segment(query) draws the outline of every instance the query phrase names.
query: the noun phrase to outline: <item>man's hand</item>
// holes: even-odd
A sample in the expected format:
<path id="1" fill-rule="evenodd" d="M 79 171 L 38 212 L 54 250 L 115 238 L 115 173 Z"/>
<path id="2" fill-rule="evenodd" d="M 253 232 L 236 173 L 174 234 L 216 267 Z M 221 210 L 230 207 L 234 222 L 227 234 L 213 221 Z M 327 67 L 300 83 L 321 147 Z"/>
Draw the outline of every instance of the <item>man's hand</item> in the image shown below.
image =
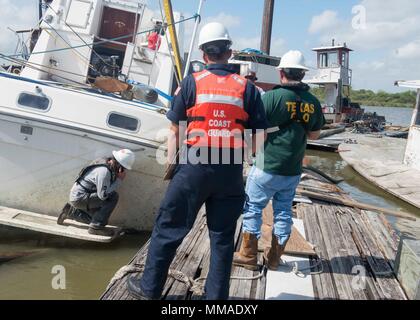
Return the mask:
<path id="1" fill-rule="evenodd" d="M 316 140 L 320 137 L 321 131 L 322 130 L 317 130 L 319 131 L 311 131 L 307 132 L 307 138 L 310 140 Z"/>

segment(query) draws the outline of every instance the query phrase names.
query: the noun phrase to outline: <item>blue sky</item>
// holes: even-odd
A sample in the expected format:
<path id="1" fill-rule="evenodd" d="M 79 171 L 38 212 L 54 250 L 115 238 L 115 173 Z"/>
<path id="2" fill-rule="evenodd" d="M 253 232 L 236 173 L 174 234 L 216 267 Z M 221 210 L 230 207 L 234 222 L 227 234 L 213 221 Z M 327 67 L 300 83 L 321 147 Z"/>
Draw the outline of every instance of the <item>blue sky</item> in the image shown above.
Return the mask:
<path id="1" fill-rule="evenodd" d="M 324 44 L 329 44 L 333 37 L 340 43 L 347 42 L 348 46 L 355 50 L 352 54 L 350 63 L 353 70 L 353 87 L 357 89 L 363 88 L 376 90 L 401 91 L 392 85 L 396 79 L 420 79 L 420 7 L 420 1 L 414 0 L 275 0 L 275 7 L 272 40 L 272 54 L 281 55 L 291 49 L 298 49 L 303 51 L 310 66 L 315 67 L 315 56 L 311 48 Z M 259 48 L 264 0 L 206 0 L 203 9 L 203 22 L 218 21 L 225 23 L 229 29 L 236 49 L 251 47 Z M 0 52 L 11 53 L 14 49 L 15 39 L 12 33 L 6 30 L 6 26 L 21 28 L 30 26 L 35 22 L 37 0 L 0 0 Z M 172 0 L 174 10 L 183 12 L 185 17 L 196 12 L 199 0 Z M 365 13 L 363 28 L 354 28 L 352 21 L 359 16 L 351 12 L 355 5 Z M 148 0 L 149 5 L 154 9 L 158 8 L 157 0 Z"/>

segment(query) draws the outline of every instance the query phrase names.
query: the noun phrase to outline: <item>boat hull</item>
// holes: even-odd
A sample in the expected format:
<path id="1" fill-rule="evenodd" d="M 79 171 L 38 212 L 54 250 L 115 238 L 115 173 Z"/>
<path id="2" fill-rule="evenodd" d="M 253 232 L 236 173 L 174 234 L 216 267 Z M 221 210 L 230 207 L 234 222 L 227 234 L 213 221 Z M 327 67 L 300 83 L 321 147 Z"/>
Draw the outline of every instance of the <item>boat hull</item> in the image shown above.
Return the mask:
<path id="1" fill-rule="evenodd" d="M 136 143 L 92 133 L 87 134 L 79 130 L 11 116 L 0 115 L 0 182 L 0 205 L 49 215 L 57 216 L 68 199 L 70 190 L 78 173 L 83 166 L 94 159 L 104 156 L 110 155 L 112 150 L 123 148 L 129 148 L 135 151 L 136 161 L 133 170 L 129 171 L 119 190 L 120 200 L 110 219 L 111 224 L 138 230 L 151 230 L 160 201 L 167 184 L 163 181 L 164 167 L 156 161 L 157 148 L 146 144 Z M 23 128 L 32 128 L 32 134 L 22 133 L 29 132 Z"/>

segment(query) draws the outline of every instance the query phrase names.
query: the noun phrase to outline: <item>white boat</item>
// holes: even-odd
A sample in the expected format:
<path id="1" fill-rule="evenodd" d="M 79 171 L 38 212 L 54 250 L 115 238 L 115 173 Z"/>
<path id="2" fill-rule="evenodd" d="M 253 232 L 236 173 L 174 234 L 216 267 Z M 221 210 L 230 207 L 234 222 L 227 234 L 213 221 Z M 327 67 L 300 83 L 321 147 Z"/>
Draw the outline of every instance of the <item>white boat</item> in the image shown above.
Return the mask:
<path id="1" fill-rule="evenodd" d="M 165 135 L 159 131 L 168 127 L 168 122 L 164 114 L 169 104 L 168 98 L 178 85 L 175 80 L 173 44 L 166 35 L 162 35 L 159 50 L 148 49 L 147 36 L 156 25 L 161 25 L 163 17 L 155 17 L 154 12 L 138 1 L 130 0 L 54 0 L 45 11 L 38 40 L 27 62 L 20 61 L 23 65 L 20 75 L 0 71 L 0 205 L 53 216 L 57 216 L 68 199 L 70 189 L 80 168 L 94 159 L 111 154 L 112 149 L 128 148 L 136 153 L 136 164 L 120 188 L 120 201 L 110 220 L 111 224 L 139 230 L 150 230 L 166 185 L 163 180 L 164 168 L 155 157 L 165 151 Z M 161 93 L 156 97 L 154 89 L 149 102 L 123 99 L 121 95 L 101 91 L 89 85 L 96 77 L 115 75 L 119 71 L 133 81 L 148 85 Z M 179 39 L 183 39 L 183 24 L 178 22 L 176 29 Z M 174 21 L 183 21 L 182 14 L 174 13 Z M 179 46 L 183 53 L 183 45 L 181 40 Z"/>
<path id="2" fill-rule="evenodd" d="M 280 76 L 278 70 L 276 69 L 280 63 L 281 58 L 280 57 L 268 55 L 259 50 L 249 48 L 239 51 L 235 51 L 232 57 L 229 61 L 230 64 L 238 66 L 236 72 L 243 76 L 249 75 L 248 74 L 253 71 L 258 79 L 258 80 L 254 83 L 265 91 L 268 91 L 279 85 Z"/>
<path id="3" fill-rule="evenodd" d="M 414 108 L 408 136 L 406 148 L 404 156 L 404 164 L 417 170 L 420 171 L 420 80 L 414 80 L 410 81 L 397 81 L 395 84 L 400 87 L 403 87 L 417 90 L 417 97 L 416 104 Z"/>

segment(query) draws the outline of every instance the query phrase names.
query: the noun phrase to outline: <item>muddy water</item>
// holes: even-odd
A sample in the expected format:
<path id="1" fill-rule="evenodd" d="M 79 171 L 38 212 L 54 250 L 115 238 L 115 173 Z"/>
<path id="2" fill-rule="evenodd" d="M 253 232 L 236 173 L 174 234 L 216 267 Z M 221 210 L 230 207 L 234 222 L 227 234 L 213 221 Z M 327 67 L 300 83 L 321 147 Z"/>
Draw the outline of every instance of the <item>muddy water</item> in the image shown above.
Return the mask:
<path id="1" fill-rule="evenodd" d="M 111 244 L 98 244 L 66 239 L 13 229 L 0 228 L 0 253 L 5 252 L 29 252 L 33 254 L 0 265 L 0 299 L 98 299 L 105 289 L 111 278 L 118 269 L 129 262 L 131 258 L 145 242 L 150 237 L 148 233 L 137 235 L 127 235 Z M 65 273 L 65 289 L 58 288 L 63 284 L 58 277 L 54 278 L 57 274 L 52 272 L 55 266 L 64 267 Z"/>
<path id="2" fill-rule="evenodd" d="M 338 154 L 334 153 L 314 151 L 309 150 L 306 155 L 310 160 L 310 164 L 335 178 L 345 180 L 337 185 L 350 194 L 352 198 L 361 202 L 381 207 L 404 211 L 413 216 L 420 218 L 420 210 L 417 208 L 399 199 L 368 182 L 342 160 Z M 420 219 L 415 222 L 402 219 L 397 219 L 392 216 L 387 218 L 402 236 L 411 237 L 420 239 Z"/>

